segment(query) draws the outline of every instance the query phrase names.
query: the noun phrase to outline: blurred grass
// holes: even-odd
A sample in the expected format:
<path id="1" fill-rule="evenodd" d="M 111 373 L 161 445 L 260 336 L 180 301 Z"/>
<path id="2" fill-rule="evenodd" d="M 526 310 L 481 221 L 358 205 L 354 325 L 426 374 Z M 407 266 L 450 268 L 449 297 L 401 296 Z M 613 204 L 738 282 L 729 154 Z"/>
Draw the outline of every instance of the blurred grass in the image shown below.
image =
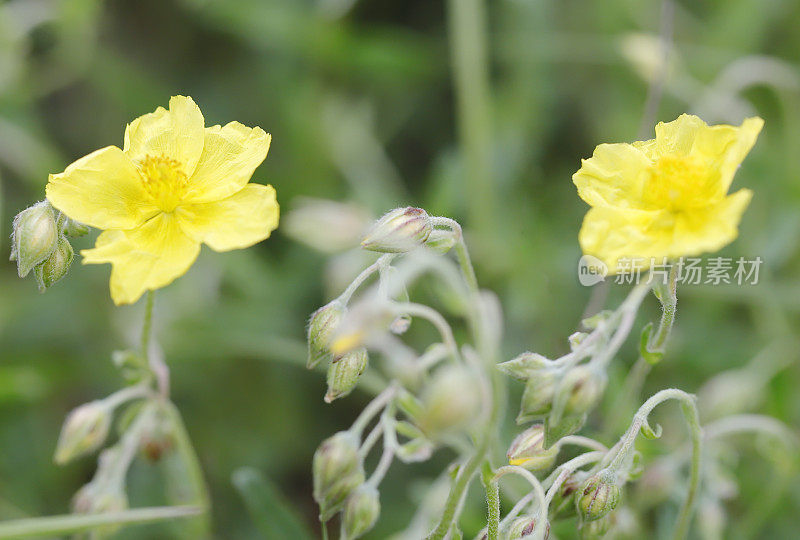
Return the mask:
<path id="1" fill-rule="evenodd" d="M 284 211 L 298 195 L 353 201 L 375 214 L 407 202 L 466 221 L 482 285 L 496 289 L 505 305 L 508 356 L 530 348 L 545 354 L 561 353 L 590 296 L 576 281 L 577 233 L 585 209 L 569 178 L 598 142 L 634 139 L 644 110 L 650 44 L 659 29 L 660 2 L 635 0 L 585 2 L 500 0 L 488 3 L 491 96 L 490 171 L 494 203 L 499 210 L 480 231 L 470 228 L 472 193 L 464 187 L 471 160 L 460 152 L 447 38 L 447 3 L 416 0 L 140 0 L 7 0 L 0 3 L 0 252 L 8 254 L 11 216 L 42 196 L 48 173 L 101 146 L 121 143 L 125 123 L 182 93 L 194 96 L 210 124 L 238 120 L 273 133 L 272 150 L 253 180 L 275 185 Z M 304 370 L 303 332 L 306 315 L 326 300 L 325 258 L 279 234 L 251 250 L 221 255 L 205 251 L 191 272 L 158 296 L 156 328 L 173 370 L 174 396 L 198 450 L 213 493 L 215 528 L 220 538 L 255 538 L 258 532 L 229 478 L 244 465 L 263 471 L 314 527 L 316 509 L 311 499 L 310 458 L 318 442 L 349 422 L 367 397 L 362 393 L 327 407 L 322 401 L 324 377 Z M 745 364 L 764 346 L 795 335 L 800 311 L 800 161 L 796 158 L 800 142 L 800 2 L 789 0 L 676 2 L 672 61 L 657 119 L 670 120 L 682 111 L 699 112 L 706 120 L 738 122 L 744 114 L 758 114 L 767 120 L 760 141 L 737 175 L 736 187 L 749 187 L 757 193 L 744 219 L 740 238 L 724 254 L 763 257 L 762 283 L 755 287 L 689 287 L 681 291 L 677 323 L 666 361 L 650 375 L 648 392 L 672 385 L 694 392 L 716 372 Z M 112 392 L 121 382 L 110 362 L 110 352 L 136 340 L 142 306 L 113 309 L 107 291 L 108 267 L 74 267 L 68 279 L 40 297 L 33 282 L 17 280 L 12 263 L 0 269 L 0 518 L 64 513 L 72 493 L 91 476 L 91 458 L 61 469 L 50 459 L 62 419 L 70 407 Z M 738 532 L 756 522 L 751 538 L 793 538 L 800 493 L 796 482 L 768 508 L 766 521 L 748 515 L 759 503 L 768 466 L 749 450 L 736 470 L 743 489 L 728 512 Z M 391 468 L 383 495 L 384 515 L 372 537 L 381 538 L 402 527 L 414 511 L 406 485 L 431 473 L 448 458 L 440 455 L 433 464 Z M 789 367 L 773 379 L 758 410 L 796 426 L 800 423 L 796 346 Z M 609 388 L 618 387 L 636 352 L 633 339 L 616 363 Z M 152 504 L 158 485 L 138 486 L 134 505 Z M 478 528 L 483 511 L 478 500 L 464 520 Z M 149 538 L 159 529 L 130 529 L 125 538 Z M 651 300 L 641 321 L 658 316 Z M 612 287 L 610 305 L 624 292 Z"/>

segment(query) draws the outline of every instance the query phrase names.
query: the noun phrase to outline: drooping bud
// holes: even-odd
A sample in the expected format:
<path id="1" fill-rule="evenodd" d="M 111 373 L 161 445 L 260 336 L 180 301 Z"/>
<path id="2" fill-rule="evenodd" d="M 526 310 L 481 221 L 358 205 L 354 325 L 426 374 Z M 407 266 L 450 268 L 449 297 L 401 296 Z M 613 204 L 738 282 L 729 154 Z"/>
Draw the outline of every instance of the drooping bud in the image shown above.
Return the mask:
<path id="1" fill-rule="evenodd" d="M 333 360 L 328 368 L 327 377 L 328 390 L 325 396 L 324 400 L 329 403 L 336 399 L 348 395 L 355 387 L 361 375 L 368 365 L 368 353 L 365 348 L 361 347 L 349 352 L 340 357 Z"/>
<path id="2" fill-rule="evenodd" d="M 24 277 L 35 267 L 48 259 L 55 249 L 58 242 L 58 229 L 53 209 L 47 201 L 43 201 L 23 211 L 16 216 L 13 222 L 12 245 L 11 261 L 16 259 L 19 277 Z"/>
<path id="3" fill-rule="evenodd" d="M 361 485 L 350 494 L 345 503 L 343 511 L 342 524 L 342 533 L 341 538 L 346 539 L 355 539 L 363 535 L 372 529 L 378 518 L 380 513 L 379 493 L 374 487 L 367 485 Z"/>
<path id="4" fill-rule="evenodd" d="M 60 236 L 58 240 L 57 246 L 48 259 L 34 268 L 34 273 L 40 292 L 44 292 L 67 274 L 74 257 L 74 252 L 72 246 L 64 236 Z"/>
<path id="5" fill-rule="evenodd" d="M 334 299 L 334 301 L 322 307 L 312 314 L 309 324 L 308 331 L 308 346 L 309 354 L 307 364 L 307 368 L 312 369 L 322 360 L 332 358 L 329 349 L 330 341 L 334 334 L 346 311 L 346 307 L 340 302 Z"/>
<path id="6" fill-rule="evenodd" d="M 533 538 L 537 528 L 538 518 L 531 516 L 520 516 L 512 521 L 502 533 L 501 537 L 505 540 L 516 540 L 526 538 Z M 545 528 L 544 533 L 540 538 L 547 540 L 550 535 L 550 525 L 548 521 L 543 524 Z"/>
<path id="7" fill-rule="evenodd" d="M 590 410 L 602 395 L 606 384 L 606 379 L 604 375 L 594 372 L 589 368 L 584 366 L 579 366 L 570 370 L 565 374 L 559 388 L 568 393 L 564 410 L 564 415 L 580 415 Z"/>
<path id="8" fill-rule="evenodd" d="M 554 464 L 560 448 L 556 445 L 544 450 L 544 438 L 545 436 L 543 424 L 536 424 L 527 429 L 515 438 L 508 451 L 507 456 L 510 465 L 516 466 L 520 466 L 529 470 L 540 470 L 549 468 Z"/>
<path id="9" fill-rule="evenodd" d="M 86 235 L 89 231 L 89 227 L 86 225 L 65 216 L 64 215 L 65 220 L 62 226 L 62 230 L 65 235 L 71 237 L 81 237 Z"/>
<path id="10" fill-rule="evenodd" d="M 517 423 L 521 424 L 545 415 L 552 409 L 552 405 L 558 383 L 558 375 L 553 371 L 547 370 L 537 372 L 537 376 L 530 377 L 526 383 L 521 402 L 520 411 L 517 419 Z"/>
<path id="11" fill-rule="evenodd" d="M 586 480 L 582 487 L 576 503 L 578 511 L 585 521 L 593 521 L 602 518 L 616 508 L 619 501 L 620 493 L 620 489 L 612 475 L 606 471 L 601 471 Z"/>
<path id="12" fill-rule="evenodd" d="M 434 438 L 463 429 L 472 424 L 480 411 L 481 403 L 481 391 L 479 383 L 474 373 L 465 368 L 458 366 L 446 366 L 436 371 L 430 383 L 423 392 L 422 399 L 423 409 L 419 422 L 419 426 L 428 437 Z"/>
<path id="13" fill-rule="evenodd" d="M 432 226 L 430 217 L 424 209 L 411 207 L 393 209 L 379 219 L 361 242 L 362 248 L 372 251 L 392 253 L 405 253 L 425 243 L 432 231 Z"/>
<path id="14" fill-rule="evenodd" d="M 364 474 L 363 467 L 358 454 L 359 440 L 352 432 L 344 431 L 335 434 L 323 442 L 314 454 L 313 463 L 314 497 L 320 507 L 321 520 L 326 521 L 340 510 L 349 494 L 364 482 Z"/>
<path id="15" fill-rule="evenodd" d="M 103 401 L 97 400 L 82 405 L 73 410 L 66 419 L 59 437 L 54 459 L 56 463 L 63 464 L 81 455 L 92 452 L 101 446 L 106 439 L 110 429 L 112 420 L 111 410 Z"/>

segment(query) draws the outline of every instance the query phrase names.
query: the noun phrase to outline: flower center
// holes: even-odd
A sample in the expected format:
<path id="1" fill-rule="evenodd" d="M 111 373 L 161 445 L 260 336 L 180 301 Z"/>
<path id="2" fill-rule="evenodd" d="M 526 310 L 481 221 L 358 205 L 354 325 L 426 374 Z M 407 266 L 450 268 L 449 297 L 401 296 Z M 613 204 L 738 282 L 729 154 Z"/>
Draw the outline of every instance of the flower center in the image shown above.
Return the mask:
<path id="1" fill-rule="evenodd" d="M 149 193 L 154 200 L 156 205 L 164 212 L 172 212 L 178 205 L 187 186 L 187 177 L 178 161 L 163 156 L 153 157 L 148 155 L 139 165 L 145 190 Z"/>
<path id="2" fill-rule="evenodd" d="M 686 156 L 666 155 L 654 162 L 649 172 L 649 178 L 645 181 L 643 199 L 652 209 L 665 209 L 674 212 L 679 212 L 708 205 L 715 198 L 717 185 L 714 175 L 709 174 L 709 168 L 696 156 Z"/>

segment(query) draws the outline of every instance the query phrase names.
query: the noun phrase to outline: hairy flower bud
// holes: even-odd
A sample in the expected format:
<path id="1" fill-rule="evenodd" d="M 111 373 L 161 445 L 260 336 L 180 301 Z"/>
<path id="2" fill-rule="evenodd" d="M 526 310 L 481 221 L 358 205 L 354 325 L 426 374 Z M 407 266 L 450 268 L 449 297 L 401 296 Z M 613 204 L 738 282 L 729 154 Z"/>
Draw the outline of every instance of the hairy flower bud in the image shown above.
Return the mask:
<path id="1" fill-rule="evenodd" d="M 393 209 L 377 221 L 361 243 L 362 248 L 372 251 L 392 253 L 405 253 L 423 244 L 429 237 L 432 231 L 431 219 L 425 210 L 411 207 Z"/>
<path id="2" fill-rule="evenodd" d="M 310 319 L 308 330 L 308 349 L 309 353 L 308 357 L 307 366 L 310 369 L 314 368 L 318 363 L 327 358 L 332 359 L 329 349 L 329 343 L 334 334 L 346 311 L 346 307 L 340 302 L 336 300 L 324 306 L 313 313 Z"/>
<path id="3" fill-rule="evenodd" d="M 580 415 L 590 410 L 595 404 L 601 396 L 605 388 L 606 380 L 604 374 L 599 374 L 584 366 L 579 366 L 568 371 L 565 375 L 559 387 L 568 393 L 564 411 L 564 415 Z"/>
<path id="4" fill-rule="evenodd" d="M 501 537 L 505 540 L 516 540 L 526 538 L 533 538 L 536 531 L 538 519 L 532 516 L 520 516 L 513 520 L 502 533 Z M 550 526 L 549 522 L 545 522 L 544 527 L 545 527 L 544 534 L 541 536 L 542 540 L 547 540 L 550 535 Z"/>
<path id="5" fill-rule="evenodd" d="M 343 511 L 342 524 L 342 531 L 341 538 L 346 539 L 356 539 L 372 529 L 380 514 L 379 492 L 373 487 L 368 485 L 362 485 L 353 491 L 346 500 Z"/>
<path id="6" fill-rule="evenodd" d="M 550 468 L 554 463 L 559 451 L 558 445 L 554 445 L 545 450 L 544 445 L 545 434 L 543 424 L 536 424 L 527 429 L 515 438 L 508 451 L 507 456 L 510 465 L 516 466 L 520 466 L 529 470 L 540 470 Z"/>
<path id="7" fill-rule="evenodd" d="M 539 354 L 530 352 L 524 352 L 511 360 L 498 364 L 499 369 L 508 375 L 516 379 L 524 382 L 531 378 L 540 377 L 543 371 L 549 371 L 552 361 Z"/>
<path id="8" fill-rule="evenodd" d="M 325 401 L 329 403 L 336 399 L 348 395 L 355 387 L 361 375 L 368 365 L 368 353 L 366 349 L 362 347 L 353 350 L 340 357 L 333 360 L 328 368 L 327 377 L 328 390 L 325 396 Z"/>
<path id="9" fill-rule="evenodd" d="M 112 419 L 111 409 L 103 402 L 98 400 L 87 403 L 76 408 L 68 415 L 62 428 L 54 458 L 56 463 L 63 464 L 81 455 L 92 452 L 101 446 L 105 440 L 110 430 Z"/>
<path id="10" fill-rule="evenodd" d="M 70 267 L 74 257 L 74 252 L 72 246 L 64 236 L 60 236 L 58 240 L 57 246 L 48 259 L 34 268 L 34 273 L 40 292 L 44 292 L 66 275 Z"/>
<path id="11" fill-rule="evenodd" d="M 558 383 L 558 375 L 554 372 L 549 370 L 540 371 L 527 380 L 523 394 L 520 408 L 520 412 L 517 418 L 517 423 L 523 423 L 544 415 L 550 412 Z"/>
<path id="12" fill-rule="evenodd" d="M 359 442 L 357 437 L 349 431 L 343 431 L 335 434 L 323 442 L 314 454 L 313 463 L 314 497 L 320 507 L 321 520 L 326 521 L 340 510 L 349 494 L 365 481 L 363 467 L 358 454 Z"/>
<path id="13" fill-rule="evenodd" d="M 620 489 L 612 475 L 606 472 L 602 471 L 588 478 L 583 485 L 576 500 L 577 507 L 578 511 L 585 521 L 593 521 L 602 518 L 616 508 L 620 497 Z"/>
<path id="14" fill-rule="evenodd" d="M 422 396 L 423 411 L 419 420 L 419 426 L 426 435 L 433 438 L 466 428 L 473 422 L 480 411 L 481 403 L 481 395 L 479 383 L 475 375 L 466 368 L 454 366 L 447 366 L 438 370 L 434 375 L 430 383 L 425 389 Z"/>
<path id="15" fill-rule="evenodd" d="M 20 277 L 24 277 L 35 267 L 48 259 L 58 244 L 58 229 L 53 209 L 47 201 L 43 201 L 19 213 L 14 219 L 13 223 L 11 260 L 16 260 Z"/>

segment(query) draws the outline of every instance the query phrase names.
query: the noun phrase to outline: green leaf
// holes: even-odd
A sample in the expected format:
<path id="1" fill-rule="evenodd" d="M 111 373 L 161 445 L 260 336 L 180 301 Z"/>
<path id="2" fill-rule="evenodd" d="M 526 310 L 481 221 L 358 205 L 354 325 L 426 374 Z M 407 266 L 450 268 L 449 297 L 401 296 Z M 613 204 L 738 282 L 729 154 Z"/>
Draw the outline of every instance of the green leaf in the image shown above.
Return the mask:
<path id="1" fill-rule="evenodd" d="M 232 482 L 240 494 L 254 523 L 264 538 L 289 538 L 299 540 L 314 538 L 298 516 L 296 511 L 290 504 L 279 492 L 274 485 L 258 471 L 252 468 L 246 467 L 235 471 L 232 476 Z"/>
<path id="2" fill-rule="evenodd" d="M 158 507 L 134 509 L 125 511 L 86 515 L 64 515 L 22 519 L 0 522 L 0 540 L 71 534 L 89 531 L 98 527 L 112 525 L 128 525 L 149 523 L 197 515 L 202 512 L 202 508 L 190 506 L 181 506 L 177 507 Z"/>
<path id="3" fill-rule="evenodd" d="M 577 415 L 562 417 L 557 424 L 551 423 L 549 418 L 545 419 L 545 437 L 544 448 L 548 449 L 559 440 L 564 437 L 572 434 L 576 432 L 582 427 L 586 420 L 587 414 Z"/>
<path id="4" fill-rule="evenodd" d="M 651 350 L 649 347 L 649 343 L 653 329 L 653 323 L 649 322 L 643 329 L 641 334 L 639 351 L 642 358 L 651 365 L 657 364 L 664 357 L 664 350 Z"/>

